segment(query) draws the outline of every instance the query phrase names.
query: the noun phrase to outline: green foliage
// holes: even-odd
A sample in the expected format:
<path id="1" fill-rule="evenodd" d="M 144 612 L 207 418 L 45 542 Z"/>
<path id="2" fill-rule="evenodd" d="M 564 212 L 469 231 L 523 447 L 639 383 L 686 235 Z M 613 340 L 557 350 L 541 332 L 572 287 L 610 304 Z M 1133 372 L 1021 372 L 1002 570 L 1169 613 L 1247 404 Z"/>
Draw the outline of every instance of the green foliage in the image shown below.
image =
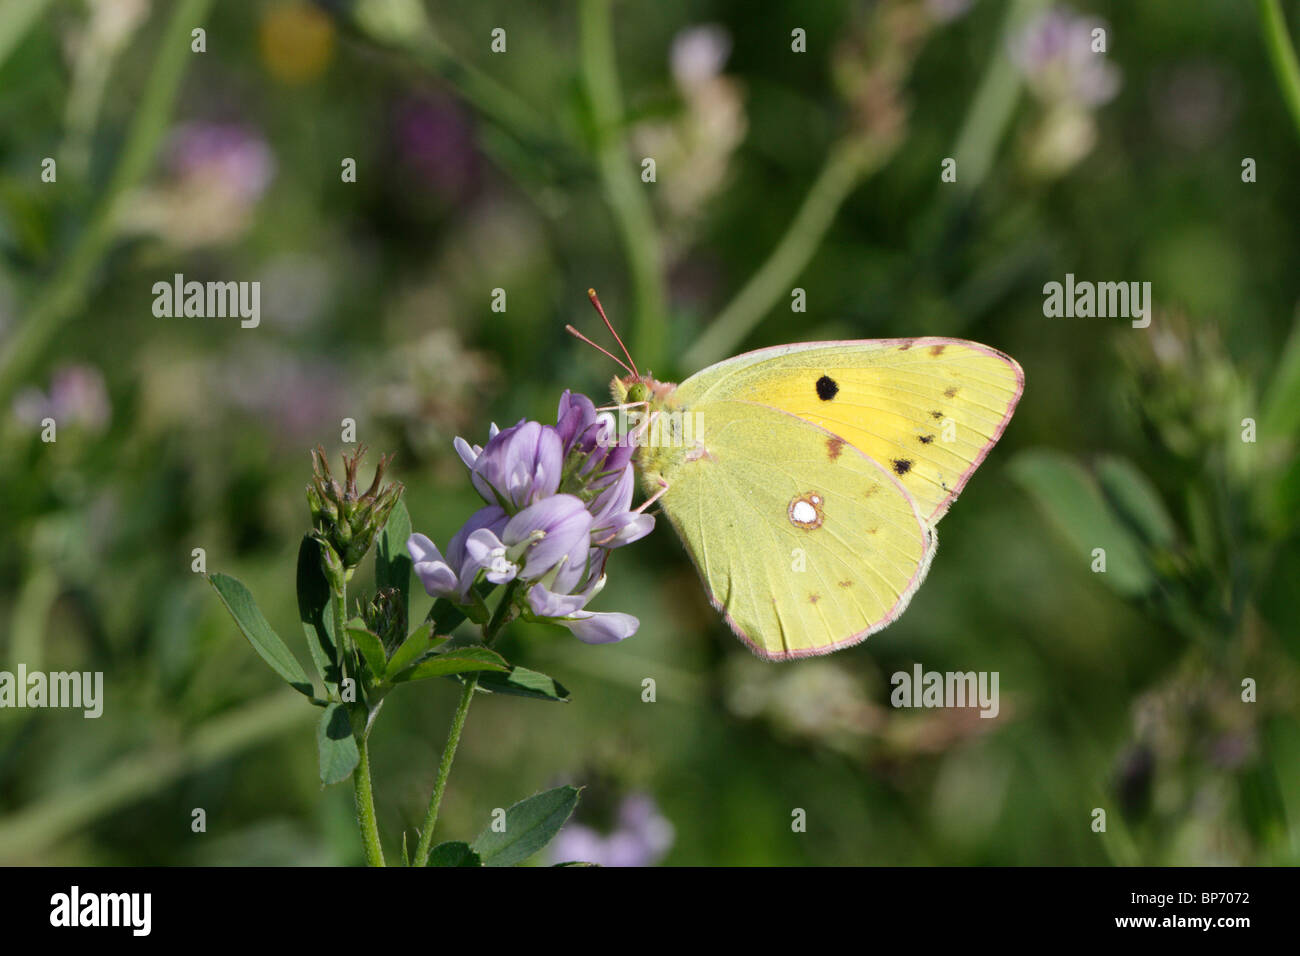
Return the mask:
<path id="1" fill-rule="evenodd" d="M 317 731 L 321 783 L 326 786 L 344 781 L 349 778 L 359 762 L 360 757 L 346 705 L 331 702 L 323 711 L 318 724 Z"/>
<path id="2" fill-rule="evenodd" d="M 467 843 L 456 841 L 441 843 L 434 847 L 429 857 L 428 866 L 437 867 L 475 867 L 483 865 L 482 859 Z"/>
<path id="3" fill-rule="evenodd" d="M 1152 588 L 1155 581 L 1143 556 L 1140 543 L 1106 501 L 1092 476 L 1066 456 L 1050 452 L 1023 452 L 1009 466 L 1010 474 L 1035 500 L 1067 541 L 1082 568 L 1086 568 L 1095 560 L 1094 549 L 1104 549 L 1106 565 L 1102 580 L 1122 595 L 1133 596 L 1144 594 Z"/>
<path id="4" fill-rule="evenodd" d="M 313 696 L 312 684 L 296 658 L 268 623 L 247 588 L 235 578 L 215 572 L 208 579 L 239 628 L 257 653 L 280 677 L 296 690 L 309 697 Z"/>
<path id="5" fill-rule="evenodd" d="M 579 801 L 580 789 L 570 786 L 562 786 L 532 796 L 506 809 L 503 828 L 497 829 L 490 825 L 480 833 L 471 846 L 484 866 L 511 866 L 526 860 L 551 841 L 572 814 Z"/>

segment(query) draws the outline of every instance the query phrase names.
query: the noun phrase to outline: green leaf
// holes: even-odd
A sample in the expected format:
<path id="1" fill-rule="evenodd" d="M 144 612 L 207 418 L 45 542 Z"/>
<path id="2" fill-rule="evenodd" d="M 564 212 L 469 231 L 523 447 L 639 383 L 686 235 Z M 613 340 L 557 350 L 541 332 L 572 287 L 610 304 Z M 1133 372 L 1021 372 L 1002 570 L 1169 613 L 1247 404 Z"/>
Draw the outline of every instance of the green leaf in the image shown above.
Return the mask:
<path id="1" fill-rule="evenodd" d="M 542 673 L 516 666 L 511 668 L 508 673 L 503 674 L 487 672 L 479 676 L 479 687 L 488 692 L 568 703 L 571 699 L 570 692 L 551 677 Z"/>
<path id="2" fill-rule="evenodd" d="M 528 858 L 550 842 L 569 818 L 578 803 L 580 790 L 571 786 L 562 786 L 527 798 L 506 810 L 504 831 L 498 832 L 489 827 L 478 836 L 472 845 L 485 866 L 511 866 Z"/>
<path id="3" fill-rule="evenodd" d="M 1098 478 L 1105 496 L 1118 513 L 1141 537 L 1146 543 L 1159 548 L 1170 548 L 1175 544 L 1176 528 L 1158 492 L 1148 478 L 1129 460 L 1113 456 L 1104 456 L 1098 462 L 1096 468 Z"/>
<path id="4" fill-rule="evenodd" d="M 479 855 L 468 844 L 461 841 L 451 841 L 442 843 L 434 847 L 430 854 L 427 865 L 433 867 L 477 867 L 483 865 Z"/>
<path id="5" fill-rule="evenodd" d="M 409 608 L 409 594 L 413 563 L 405 545 L 412 532 L 410 517 L 403 501 L 399 498 L 392 510 L 378 540 L 376 555 L 376 589 L 396 588 L 401 594 L 403 608 Z"/>
<path id="6" fill-rule="evenodd" d="M 364 659 L 369 669 L 377 680 L 384 681 L 387 670 L 387 664 L 386 657 L 381 639 L 366 627 L 360 619 L 354 619 L 347 624 L 347 631 L 353 642 L 361 652 Z"/>
<path id="7" fill-rule="evenodd" d="M 296 690 L 309 697 L 315 696 L 312 683 L 296 658 L 268 623 L 247 588 L 237 579 L 221 573 L 208 574 L 208 579 L 241 631 L 256 651 L 276 673 Z"/>
<path id="8" fill-rule="evenodd" d="M 499 654 L 485 647 L 470 647 L 455 648 L 426 657 L 410 668 L 393 678 L 394 683 L 420 680 L 433 677 L 464 673 L 490 671 L 507 672 L 511 666 Z"/>
<path id="9" fill-rule="evenodd" d="M 1106 584 L 1123 596 L 1134 596 L 1148 592 L 1154 585 L 1153 574 L 1145 561 L 1139 541 L 1116 517 L 1105 501 L 1095 481 L 1081 466 L 1063 454 L 1047 451 L 1032 451 L 1019 454 L 1009 465 L 1010 474 L 1031 496 L 1061 533 L 1078 556 L 1083 568 L 1091 568 L 1094 548 L 1104 548 L 1106 555 L 1106 572 L 1100 575 Z"/>
<path id="10" fill-rule="evenodd" d="M 297 567 L 297 598 L 300 618 L 310 652 L 316 667 L 327 687 L 336 687 L 341 677 L 333 635 L 333 614 L 330 589 L 321 566 L 319 544 L 309 535 L 305 535 L 300 545 Z"/>
<path id="11" fill-rule="evenodd" d="M 318 724 L 317 735 L 320 763 L 320 778 L 323 785 L 331 785 L 347 779 L 359 763 L 360 755 L 353 733 L 346 705 L 335 702 L 329 704 L 324 711 Z"/>
<path id="12" fill-rule="evenodd" d="M 395 678 L 422 655 L 443 645 L 448 640 L 444 637 L 433 637 L 433 624 L 426 622 L 410 634 L 394 652 L 387 665 L 387 672 L 391 679 Z"/>
<path id="13" fill-rule="evenodd" d="M 1272 381 L 1265 397 L 1260 422 L 1260 441 L 1286 440 L 1293 437 L 1300 428 L 1300 317 L 1298 317 L 1281 355 Z"/>

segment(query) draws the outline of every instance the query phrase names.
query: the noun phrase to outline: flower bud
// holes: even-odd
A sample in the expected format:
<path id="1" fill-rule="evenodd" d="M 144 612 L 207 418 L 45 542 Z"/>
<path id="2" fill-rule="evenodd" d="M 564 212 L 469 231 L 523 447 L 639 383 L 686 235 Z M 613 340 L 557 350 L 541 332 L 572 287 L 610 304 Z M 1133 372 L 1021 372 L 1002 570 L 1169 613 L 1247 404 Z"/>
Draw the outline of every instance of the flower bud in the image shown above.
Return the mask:
<path id="1" fill-rule="evenodd" d="M 331 475 L 323 448 L 319 447 L 313 453 L 313 479 L 306 492 L 316 536 L 321 545 L 323 567 L 332 587 L 338 587 L 349 578 L 369 550 L 377 534 L 384 526 L 404 489 L 400 482 L 382 486 L 383 474 L 391 460 L 391 456 L 380 457 L 371 486 L 364 492 L 358 492 L 357 473 L 366 449 L 361 445 L 352 456 L 343 455 L 344 481 L 342 485 Z"/>

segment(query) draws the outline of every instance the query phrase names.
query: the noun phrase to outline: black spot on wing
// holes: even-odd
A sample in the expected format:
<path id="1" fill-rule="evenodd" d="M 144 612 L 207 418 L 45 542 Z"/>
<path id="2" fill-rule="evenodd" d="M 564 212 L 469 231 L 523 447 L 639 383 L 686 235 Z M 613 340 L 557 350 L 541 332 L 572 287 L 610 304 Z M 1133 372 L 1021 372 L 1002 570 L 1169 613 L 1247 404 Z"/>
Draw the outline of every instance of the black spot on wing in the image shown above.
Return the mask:
<path id="1" fill-rule="evenodd" d="M 892 462 L 893 469 L 897 475 L 902 476 L 909 472 L 913 464 L 911 460 L 905 459 L 893 459 Z"/>
<path id="2" fill-rule="evenodd" d="M 829 376 L 823 375 L 817 381 L 815 386 L 818 397 L 823 401 L 829 401 L 835 397 L 839 390 L 838 384 Z"/>

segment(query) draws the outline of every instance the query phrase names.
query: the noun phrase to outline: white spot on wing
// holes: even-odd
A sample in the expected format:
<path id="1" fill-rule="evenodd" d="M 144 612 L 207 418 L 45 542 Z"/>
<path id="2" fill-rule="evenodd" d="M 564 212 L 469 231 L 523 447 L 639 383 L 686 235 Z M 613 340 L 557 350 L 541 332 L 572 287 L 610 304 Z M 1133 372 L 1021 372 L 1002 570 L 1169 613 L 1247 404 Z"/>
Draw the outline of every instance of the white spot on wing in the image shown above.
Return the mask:
<path id="1" fill-rule="evenodd" d="M 824 519 L 821 496 L 813 492 L 809 492 L 795 497 L 790 503 L 788 510 L 789 519 L 793 525 L 801 529 L 810 530 L 821 526 Z"/>

